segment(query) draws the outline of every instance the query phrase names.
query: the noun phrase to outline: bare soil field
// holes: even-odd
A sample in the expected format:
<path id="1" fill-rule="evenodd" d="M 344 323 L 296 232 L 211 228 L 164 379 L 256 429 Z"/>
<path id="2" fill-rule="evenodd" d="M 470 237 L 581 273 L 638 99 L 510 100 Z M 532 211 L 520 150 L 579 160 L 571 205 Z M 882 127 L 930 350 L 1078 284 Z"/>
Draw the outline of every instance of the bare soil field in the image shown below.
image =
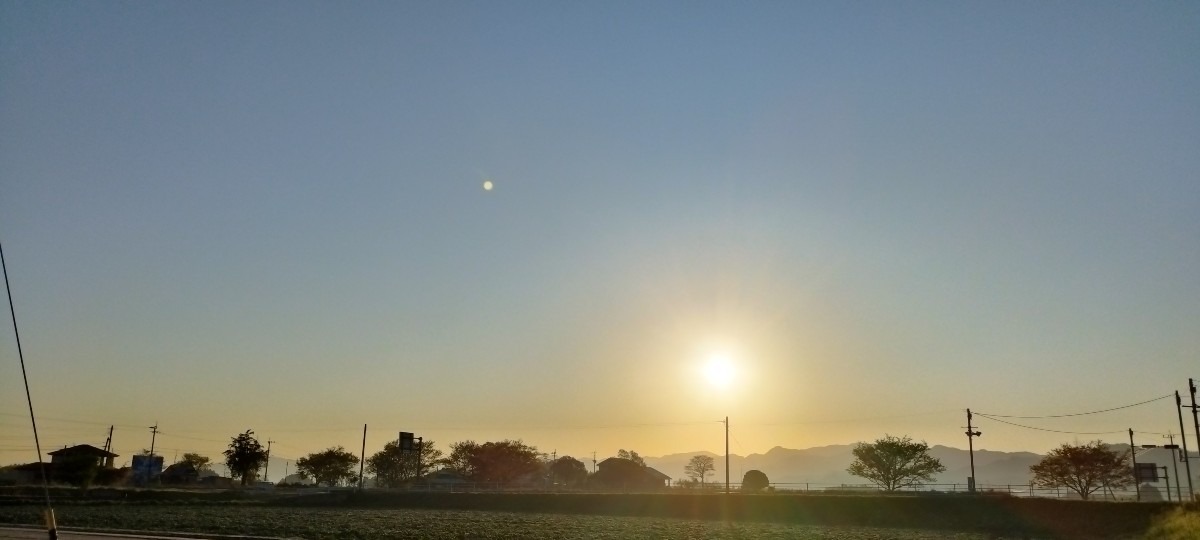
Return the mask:
<path id="1" fill-rule="evenodd" d="M 984 540 L 1004 537 L 983 534 L 868 527 L 799 525 L 767 523 L 733 523 L 685 519 L 450 510 L 309 508 L 289 508 L 247 505 L 208 506 L 145 505 L 80 505 L 62 507 L 56 510 L 60 527 L 69 530 L 179 532 L 268 536 L 313 540 L 354 539 L 365 540 L 418 538 L 441 539 L 719 539 L 779 539 L 914 540 L 935 539 Z M 0 507 L 0 523 L 37 525 L 39 508 L 28 506 Z"/>

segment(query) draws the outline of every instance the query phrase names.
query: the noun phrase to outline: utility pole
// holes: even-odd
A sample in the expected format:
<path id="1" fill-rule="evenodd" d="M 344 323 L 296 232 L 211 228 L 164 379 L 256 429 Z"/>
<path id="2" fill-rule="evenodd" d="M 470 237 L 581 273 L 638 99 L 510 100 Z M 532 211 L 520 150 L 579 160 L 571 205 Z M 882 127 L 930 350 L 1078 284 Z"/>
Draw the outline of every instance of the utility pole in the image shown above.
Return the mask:
<path id="1" fill-rule="evenodd" d="M 1133 469 L 1133 475 L 1135 482 L 1136 500 L 1140 503 L 1140 480 L 1137 471 L 1138 470 L 1136 456 L 1136 446 L 1134 445 L 1133 432 L 1132 428 L 1129 428 L 1130 446 Z"/>
<path id="2" fill-rule="evenodd" d="M 148 428 L 152 431 L 152 443 L 150 449 L 150 455 L 151 459 L 154 455 L 154 453 L 157 431 L 158 433 L 158 428 L 157 423 L 155 425 Z"/>
<path id="3" fill-rule="evenodd" d="M 973 455 L 973 438 L 976 437 L 981 436 L 981 431 L 975 430 L 972 425 L 973 416 L 969 408 L 967 410 L 967 428 L 966 435 L 968 436 L 970 464 L 971 475 L 968 484 L 968 490 L 971 494 L 975 492 L 975 469 Z"/>
<path id="4" fill-rule="evenodd" d="M 596 472 L 596 467 L 597 462 L 596 457 L 597 452 L 593 450 L 592 455 L 593 453 L 593 461 L 592 459 L 593 465 L 593 474 L 597 473 Z"/>
<path id="5" fill-rule="evenodd" d="M 152 434 L 152 442 L 150 450 L 150 454 L 148 457 L 147 476 L 146 480 L 148 481 L 151 472 L 154 466 L 154 452 L 157 432 L 158 432 L 157 422 L 155 425 L 150 427 Z M 156 478 L 161 479 L 161 476 Z"/>
<path id="6" fill-rule="evenodd" d="M 367 432 L 367 424 L 364 424 L 361 455 L 362 459 L 360 459 L 360 469 L 359 482 L 358 484 L 360 493 L 363 490 L 364 482 L 363 478 L 365 462 L 365 447 Z"/>
<path id="7" fill-rule="evenodd" d="M 1197 447 L 1200 451 L 1200 417 L 1198 417 L 1198 408 L 1196 401 L 1197 388 L 1193 379 L 1189 377 L 1189 387 L 1191 398 L 1191 408 L 1194 424 L 1195 433 L 1197 437 Z M 1195 497 L 1194 492 L 1190 494 L 1194 501 Z M 1189 473 L 1189 483 L 1191 480 L 1191 476 Z M 1182 435 L 1186 439 L 1186 435 Z"/>
<path id="8" fill-rule="evenodd" d="M 1182 413 L 1182 403 L 1180 395 L 1176 390 L 1175 395 L 1177 407 L 1177 413 L 1179 421 L 1179 426 L 1181 430 L 1181 439 L 1183 451 L 1183 460 L 1185 464 L 1185 471 L 1187 476 L 1189 488 L 1189 500 L 1195 500 L 1192 475 L 1190 468 L 1190 459 L 1188 452 L 1186 432 L 1184 428 Z"/>
<path id="9" fill-rule="evenodd" d="M 1170 479 L 1167 473 L 1167 467 L 1165 466 L 1157 467 L 1162 470 L 1163 478 L 1167 482 L 1166 491 L 1169 504 L 1171 502 L 1170 487 Z"/>
<path id="10" fill-rule="evenodd" d="M 1193 416 L 1195 432 L 1198 438 L 1198 447 L 1200 447 L 1200 417 L 1197 416 L 1198 408 L 1196 401 L 1197 388 L 1193 378 L 1189 378 L 1189 387 L 1191 398 L 1191 404 L 1190 408 Z"/>
<path id="11" fill-rule="evenodd" d="M 268 439 L 268 447 L 267 447 L 263 481 L 269 482 L 269 463 L 271 446 L 274 441 Z"/>
<path id="12" fill-rule="evenodd" d="M 727 415 L 724 420 L 725 428 L 725 485 L 726 483 L 725 489 L 726 495 L 730 494 L 730 471 L 729 448 L 729 419 Z"/>
<path id="13" fill-rule="evenodd" d="M 1170 443 L 1167 447 L 1171 449 L 1173 461 L 1173 467 L 1176 483 L 1177 499 L 1181 502 L 1183 501 L 1181 493 L 1181 486 L 1178 473 L 1178 447 L 1175 443 L 1173 434 L 1168 431 L 1168 434 L 1162 437 L 1169 439 Z"/>

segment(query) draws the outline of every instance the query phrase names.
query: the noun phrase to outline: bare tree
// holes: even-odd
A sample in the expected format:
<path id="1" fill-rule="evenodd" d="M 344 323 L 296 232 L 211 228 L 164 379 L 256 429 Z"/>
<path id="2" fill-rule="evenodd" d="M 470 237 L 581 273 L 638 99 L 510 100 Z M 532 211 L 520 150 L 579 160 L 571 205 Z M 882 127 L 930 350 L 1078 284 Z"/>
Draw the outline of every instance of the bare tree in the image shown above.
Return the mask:
<path id="1" fill-rule="evenodd" d="M 685 474 L 690 478 L 703 484 L 708 475 L 715 471 L 714 460 L 712 456 L 696 455 L 691 458 L 685 467 Z"/>

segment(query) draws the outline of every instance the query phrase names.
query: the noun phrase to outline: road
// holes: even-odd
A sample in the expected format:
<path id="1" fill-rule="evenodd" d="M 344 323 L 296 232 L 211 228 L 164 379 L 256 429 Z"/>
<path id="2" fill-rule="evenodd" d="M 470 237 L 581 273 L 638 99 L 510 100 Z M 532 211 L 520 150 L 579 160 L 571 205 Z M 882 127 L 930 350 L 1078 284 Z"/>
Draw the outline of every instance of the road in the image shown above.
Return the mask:
<path id="1" fill-rule="evenodd" d="M 232 540 L 239 539 L 271 540 L 263 537 L 216 535 L 188 534 L 184 536 L 165 536 L 149 534 L 121 533 L 106 533 L 66 531 L 59 529 L 58 534 L 59 540 L 106 540 L 129 539 L 152 540 L 184 540 L 207 539 Z M 17 528 L 0 527 L 0 540 L 47 540 L 49 536 L 47 531 L 43 529 Z"/>

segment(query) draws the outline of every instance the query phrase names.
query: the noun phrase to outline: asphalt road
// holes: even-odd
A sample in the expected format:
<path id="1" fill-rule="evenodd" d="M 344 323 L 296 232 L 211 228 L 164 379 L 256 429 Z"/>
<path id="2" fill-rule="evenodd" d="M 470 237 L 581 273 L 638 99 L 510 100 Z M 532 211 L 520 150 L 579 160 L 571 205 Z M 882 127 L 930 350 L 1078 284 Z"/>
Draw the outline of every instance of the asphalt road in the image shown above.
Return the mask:
<path id="1" fill-rule="evenodd" d="M 262 537 L 245 537 L 214 535 L 163 536 L 132 534 L 118 534 L 87 532 L 77 532 L 58 530 L 58 536 L 59 540 L 104 540 L 127 539 L 158 540 L 180 540 L 213 539 L 225 540 L 253 538 L 263 540 L 267 540 Z M 45 529 L 11 528 L 0 527 L 0 540 L 46 540 L 50 537 Z"/>
<path id="2" fill-rule="evenodd" d="M 154 538 L 161 539 L 170 537 L 161 537 L 105 534 L 59 531 L 57 536 L 61 540 L 111 540 L 125 538 L 130 538 L 149 539 Z M 26 529 L 18 529 L 0 528 L 0 539 L 9 540 L 9 539 L 22 540 L 47 540 L 49 536 L 48 532 L 44 530 Z"/>

